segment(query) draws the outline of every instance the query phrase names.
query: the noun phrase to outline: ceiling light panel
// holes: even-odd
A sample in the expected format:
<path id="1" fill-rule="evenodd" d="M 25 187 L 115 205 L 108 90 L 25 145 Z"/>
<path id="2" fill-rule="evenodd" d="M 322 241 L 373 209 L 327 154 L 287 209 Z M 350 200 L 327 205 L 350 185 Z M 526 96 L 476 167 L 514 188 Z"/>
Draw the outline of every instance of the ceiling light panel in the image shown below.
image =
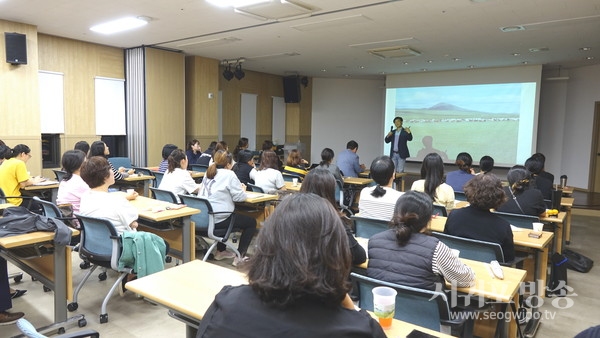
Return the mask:
<path id="1" fill-rule="evenodd" d="M 140 27 L 146 25 L 148 21 L 132 17 L 127 17 L 115 20 L 93 26 L 89 29 L 98 33 L 107 35 L 129 30 Z"/>
<path id="2" fill-rule="evenodd" d="M 329 29 L 337 27 L 355 24 L 368 22 L 373 20 L 363 15 L 354 15 L 352 16 L 344 17 L 327 20 L 297 25 L 290 27 L 302 31 L 311 31 L 325 29 Z"/>
<path id="3" fill-rule="evenodd" d="M 272 0 L 267 2 L 263 2 L 251 5 L 243 6 L 235 6 L 237 13 L 243 12 L 255 17 L 261 17 L 265 19 L 277 20 L 299 16 L 304 16 L 309 15 L 313 12 L 312 8 L 298 2 L 276 0 Z"/>

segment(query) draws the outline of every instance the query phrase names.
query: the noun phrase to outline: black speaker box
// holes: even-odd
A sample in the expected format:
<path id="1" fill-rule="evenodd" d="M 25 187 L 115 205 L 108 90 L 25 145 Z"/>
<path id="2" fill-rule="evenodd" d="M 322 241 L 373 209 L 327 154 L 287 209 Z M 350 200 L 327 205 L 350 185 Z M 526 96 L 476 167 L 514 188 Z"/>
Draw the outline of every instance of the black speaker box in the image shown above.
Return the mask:
<path id="1" fill-rule="evenodd" d="M 288 76 L 283 78 L 284 99 L 285 103 L 296 103 L 300 102 L 301 97 L 300 86 L 300 78 L 297 76 Z"/>
<path id="2" fill-rule="evenodd" d="M 6 62 L 14 65 L 21 64 L 27 64 L 27 57 L 26 36 L 25 34 L 13 33 L 9 33 L 5 32 L 5 42 L 6 58 Z"/>

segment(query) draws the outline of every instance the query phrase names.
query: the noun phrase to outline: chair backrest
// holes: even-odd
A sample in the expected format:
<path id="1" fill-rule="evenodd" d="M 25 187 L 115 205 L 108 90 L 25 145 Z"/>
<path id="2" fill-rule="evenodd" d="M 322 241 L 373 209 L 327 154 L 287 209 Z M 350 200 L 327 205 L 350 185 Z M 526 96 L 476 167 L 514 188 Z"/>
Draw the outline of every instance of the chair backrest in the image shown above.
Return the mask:
<path id="1" fill-rule="evenodd" d="M 387 221 L 375 219 L 361 217 L 352 215 L 351 218 L 354 223 L 356 231 L 356 236 L 363 238 L 369 238 L 374 235 L 381 232 L 385 231 L 389 229 L 389 222 Z"/>
<path id="2" fill-rule="evenodd" d="M 460 201 L 467 201 L 467 199 L 465 193 L 462 191 L 454 191 L 455 199 L 455 200 Z"/>
<path id="3" fill-rule="evenodd" d="M 202 164 L 190 164 L 190 168 L 194 171 L 201 172 L 206 172 L 208 168 L 208 165 Z"/>
<path id="4" fill-rule="evenodd" d="M 45 216 L 55 218 L 61 218 L 62 214 L 59 209 L 58 206 L 51 202 L 44 200 L 43 200 L 36 196 L 32 198 L 41 205 Z"/>
<path id="5" fill-rule="evenodd" d="M 60 182 L 61 182 L 66 174 L 67 174 L 66 171 L 53 169 L 53 171 L 55 175 L 57 181 Z"/>
<path id="6" fill-rule="evenodd" d="M 443 292 L 439 292 L 415 288 L 386 282 L 352 272 L 350 278 L 357 282 L 359 289 L 359 307 L 369 311 L 373 311 L 373 298 L 372 289 L 379 286 L 385 286 L 393 288 L 397 291 L 395 306 L 395 313 L 394 318 L 427 328 L 440 332 L 441 326 L 441 321 L 450 319 L 450 311 L 447 297 Z"/>
<path id="7" fill-rule="evenodd" d="M 150 189 L 152 192 L 155 199 L 171 203 L 178 204 L 179 202 L 176 196 L 173 192 L 166 190 L 150 187 Z"/>
<path id="8" fill-rule="evenodd" d="M 439 205 L 434 203 L 433 206 L 433 215 L 442 216 L 447 217 L 448 215 L 447 211 L 445 207 L 446 206 Z"/>
<path id="9" fill-rule="evenodd" d="M 152 171 L 150 169 L 142 167 L 137 167 L 133 166 L 132 168 L 138 173 L 149 176 L 155 176 L 152 173 Z"/>
<path id="10" fill-rule="evenodd" d="M 155 187 L 159 187 L 161 182 L 164 175 L 165 174 L 157 171 L 152 171 L 152 173 L 155 178 Z"/>
<path id="11" fill-rule="evenodd" d="M 182 203 L 189 207 L 194 208 L 200 210 L 200 213 L 196 214 L 190 216 L 191 221 L 195 223 L 196 232 L 208 233 L 209 229 L 214 228 L 214 220 L 212 207 L 208 199 L 200 197 L 188 195 L 181 195 L 180 193 L 179 197 Z"/>
<path id="12" fill-rule="evenodd" d="M 247 183 L 246 185 L 251 188 L 252 191 L 255 192 L 260 193 L 264 193 L 264 190 L 260 187 L 250 183 Z"/>
<path id="13" fill-rule="evenodd" d="M 472 239 L 455 236 L 437 232 L 432 232 L 432 236 L 437 238 L 448 247 L 452 249 L 460 250 L 460 257 L 462 258 L 484 262 L 491 262 L 492 260 L 496 260 L 502 264 L 504 261 L 503 251 L 500 244 L 496 243 Z"/>
<path id="14" fill-rule="evenodd" d="M 116 170 L 117 169 L 121 167 L 129 169 L 133 167 L 131 160 L 127 157 L 109 157 L 108 160 L 113 166 Z"/>
<path id="15" fill-rule="evenodd" d="M 301 177 L 297 175 L 294 175 L 283 173 L 282 174 L 284 181 L 289 182 L 293 182 L 294 177 L 295 178 L 299 181 L 297 182 L 302 182 L 302 178 Z"/>
<path id="16" fill-rule="evenodd" d="M 548 199 L 544 199 L 544 203 L 545 203 L 547 209 L 552 209 L 553 205 L 553 204 L 552 200 Z"/>
<path id="17" fill-rule="evenodd" d="M 118 234 L 113 224 L 108 219 L 104 219 L 76 214 L 82 229 L 81 235 L 79 252 L 81 257 L 87 259 L 94 264 L 101 264 L 105 267 L 107 262 L 111 262 L 113 255 L 118 258 L 118 254 L 114 252 L 113 243 L 113 239 L 118 237 Z"/>
<path id="18" fill-rule="evenodd" d="M 539 217 L 528 215 L 499 212 L 495 211 L 494 214 L 506 220 L 512 225 L 516 227 L 529 229 L 533 229 L 533 222 L 539 222 Z"/>
<path id="19" fill-rule="evenodd" d="M 336 179 L 335 192 L 335 198 L 337 203 L 342 207 L 348 207 L 343 204 L 344 203 L 343 192 L 343 184 L 341 181 L 337 180 Z"/>

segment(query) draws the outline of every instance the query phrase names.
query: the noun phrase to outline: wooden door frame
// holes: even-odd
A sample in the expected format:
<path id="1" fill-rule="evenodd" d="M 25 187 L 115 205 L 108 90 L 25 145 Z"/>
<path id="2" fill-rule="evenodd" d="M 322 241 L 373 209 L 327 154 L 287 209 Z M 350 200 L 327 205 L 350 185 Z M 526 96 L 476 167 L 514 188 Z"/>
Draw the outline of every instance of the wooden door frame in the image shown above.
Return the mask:
<path id="1" fill-rule="evenodd" d="M 595 183 L 597 166 L 600 165 L 598 158 L 598 153 L 600 146 L 600 101 L 596 101 L 594 107 L 594 114 L 592 140 L 592 146 L 590 156 L 590 162 L 588 191 L 593 192 L 600 192 L 600 182 L 596 182 Z M 596 184 L 598 183 L 598 189 L 596 189 Z"/>

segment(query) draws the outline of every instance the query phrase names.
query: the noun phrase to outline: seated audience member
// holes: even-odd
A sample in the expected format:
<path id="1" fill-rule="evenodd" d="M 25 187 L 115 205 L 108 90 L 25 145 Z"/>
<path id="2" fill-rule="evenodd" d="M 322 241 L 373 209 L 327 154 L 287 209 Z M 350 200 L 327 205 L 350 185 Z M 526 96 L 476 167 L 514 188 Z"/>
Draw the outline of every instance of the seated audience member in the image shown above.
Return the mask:
<path id="1" fill-rule="evenodd" d="M 26 145 L 22 144 L 18 144 L 11 150 L 5 148 L 5 159 L 0 166 L 0 187 L 6 196 L 11 196 L 16 198 L 7 198 L 6 202 L 18 206 L 22 205 L 23 199 L 19 198 L 21 195 L 21 189 L 44 181 L 44 178 L 40 177 L 31 177 L 27 169 L 26 164 L 32 156 L 30 155 L 31 149 Z"/>
<path id="2" fill-rule="evenodd" d="M 167 170 L 168 166 L 168 158 L 172 151 L 177 149 L 177 146 L 173 144 L 165 144 L 162 149 L 161 155 L 162 155 L 163 160 L 160 162 L 158 172 L 164 173 Z"/>
<path id="3" fill-rule="evenodd" d="M 388 221 L 391 220 L 394 213 L 394 208 L 398 199 L 403 193 L 392 188 L 395 172 L 395 167 L 393 162 L 389 156 L 380 156 L 372 161 L 370 168 L 370 173 L 371 177 L 377 184 L 376 186 L 363 188 L 360 193 L 359 206 L 359 213 L 361 217 L 379 219 Z"/>
<path id="4" fill-rule="evenodd" d="M 380 325 L 364 309 L 357 312 L 348 294 L 350 284 L 347 280 L 351 267 L 347 236 L 337 211 L 322 198 L 313 194 L 293 194 L 282 201 L 268 219 L 258 235 L 255 254 L 246 265 L 249 285 L 235 286 L 225 286 L 217 295 L 201 321 L 196 338 L 249 336 L 247 337 L 279 337 L 289 335 L 296 337 L 386 337 Z"/>
<path id="5" fill-rule="evenodd" d="M 277 160 L 278 158 L 274 151 L 266 150 L 262 152 L 261 157 L 260 165 L 258 169 L 253 169 L 249 175 L 252 180 L 254 180 L 256 186 L 262 188 L 265 193 L 271 193 L 278 190 L 285 189 L 285 186 L 282 174 L 277 168 Z"/>
<path id="6" fill-rule="evenodd" d="M 81 197 L 79 213 L 84 216 L 96 217 L 110 220 L 114 226 L 119 235 L 126 231 L 136 231 L 137 227 L 138 211 L 129 201 L 134 199 L 138 196 L 137 192 L 125 195 L 117 193 L 109 193 L 108 189 L 115 181 L 110 164 L 103 156 L 93 156 L 83 162 L 80 171 L 80 176 L 87 184 L 91 190 L 86 193 Z"/>
<path id="7" fill-rule="evenodd" d="M 248 138 L 244 137 L 241 137 L 238 141 L 238 143 L 234 149 L 233 153 L 232 153 L 234 161 L 237 161 L 239 152 L 242 150 L 246 150 L 247 149 L 249 145 L 249 141 Z"/>
<path id="8" fill-rule="evenodd" d="M 74 150 L 80 150 L 86 154 L 86 156 L 88 155 L 90 148 L 89 142 L 81 140 L 83 141 L 78 141 L 74 146 Z"/>
<path id="9" fill-rule="evenodd" d="M 241 183 L 245 184 L 249 183 L 254 184 L 254 180 L 250 179 L 250 173 L 255 167 L 253 156 L 253 152 L 245 149 L 239 151 L 237 157 L 237 161 L 234 165 L 232 169 L 240 181 Z"/>
<path id="10" fill-rule="evenodd" d="M 546 217 L 546 206 L 541 191 L 534 189 L 529 189 L 530 177 L 529 171 L 523 166 L 513 166 L 507 174 L 507 178 L 509 186 L 504 188 L 505 194 L 508 198 L 508 199 L 505 203 L 498 207 L 497 211 L 517 214 L 522 214 L 541 217 Z"/>
<path id="11" fill-rule="evenodd" d="M 472 159 L 471 155 L 465 152 L 460 152 L 457 156 L 455 163 L 459 169 L 457 170 L 446 173 L 446 183 L 452 187 L 454 191 L 463 191 L 463 187 L 468 181 L 474 177 L 474 171 L 471 166 L 472 164 Z"/>
<path id="12" fill-rule="evenodd" d="M 421 170 L 421 179 L 416 181 L 412 185 L 411 190 L 424 192 L 432 199 L 434 203 L 445 207 L 450 212 L 454 207 L 454 191 L 451 186 L 443 182 L 443 173 L 444 168 L 442 160 L 439 154 L 435 153 L 429 153 L 423 160 Z"/>
<path id="13" fill-rule="evenodd" d="M 341 152 L 338 156 L 337 162 L 337 166 L 344 176 L 351 177 L 358 177 L 358 174 L 365 170 L 365 165 L 359 163 L 359 156 L 356 154 L 358 149 L 358 142 L 352 140 L 347 143 L 345 150 Z"/>
<path id="14" fill-rule="evenodd" d="M 499 243 L 503 250 L 505 262 L 510 262 L 514 260 L 515 254 L 512 231 L 509 222 L 492 213 L 489 209 L 496 209 L 506 201 L 506 197 L 501 182 L 493 173 L 483 175 L 478 175 L 466 184 L 464 192 L 470 205 L 466 207 L 454 210 L 448 217 L 445 226 L 445 233 L 456 236 L 491 242 Z"/>
<path id="15" fill-rule="evenodd" d="M 443 283 L 442 277 L 451 282 L 456 282 L 458 287 L 467 287 L 474 283 L 475 277 L 473 271 L 456 257 L 448 247 L 436 238 L 423 233 L 431 220 L 433 207 L 431 198 L 424 193 L 414 191 L 410 191 L 400 196 L 395 205 L 394 215 L 390 224 L 390 229 L 372 236 L 369 240 L 368 249 L 369 264 L 367 270 L 367 276 L 389 282 L 429 290 L 436 290 L 436 283 Z"/>
<path id="16" fill-rule="evenodd" d="M 538 152 L 538 153 L 533 154 L 532 157 L 540 161 L 542 166 L 542 168 L 538 175 L 545 178 L 554 184 L 554 174 L 550 173 L 545 170 L 545 161 L 546 159 L 544 154 Z"/>
<path id="17" fill-rule="evenodd" d="M 229 151 L 227 143 L 224 141 L 218 141 L 216 145 L 213 152 L 213 156 L 211 158 L 209 162 L 209 167 L 214 161 L 214 155 L 217 151 L 222 150 L 228 153 L 229 153 Z M 232 165 L 234 165 L 236 161 L 237 160 L 232 157 Z"/>
<path id="18" fill-rule="evenodd" d="M 322 160 L 317 168 L 321 168 L 329 170 L 333 175 L 336 180 L 343 183 L 343 180 L 342 175 L 337 165 L 332 163 L 334 156 L 334 152 L 332 149 L 328 148 L 324 148 L 321 153 L 321 158 Z"/>
<path id="19" fill-rule="evenodd" d="M 86 182 L 81 178 L 80 173 L 81 167 L 86 159 L 86 154 L 80 150 L 69 150 L 63 154 L 61 163 L 63 169 L 66 173 L 63 180 L 59 183 L 56 204 L 71 204 L 73 213 L 79 213 L 81 197 L 90 190 L 90 189 Z"/>
<path id="20" fill-rule="evenodd" d="M 296 149 L 294 149 L 289 152 L 287 159 L 285 167 L 284 165 L 283 173 L 291 175 L 298 176 L 301 180 L 305 177 L 308 172 L 305 166 L 308 162 L 302 158 L 301 153 Z"/>
<path id="21" fill-rule="evenodd" d="M 262 145 L 262 149 L 259 158 L 262 158 L 262 152 L 269 150 L 275 152 L 276 156 L 277 154 L 277 147 L 273 142 L 269 140 L 265 140 Z M 281 159 L 277 155 L 277 170 L 283 170 L 283 163 Z"/>
<path id="22" fill-rule="evenodd" d="M 525 166 L 527 170 L 531 173 L 531 179 L 530 187 L 541 191 L 544 199 L 548 200 L 552 199 L 553 181 L 540 175 L 543 169 L 543 164 L 542 160 L 538 157 L 532 156 L 525 161 Z"/>
<path id="23" fill-rule="evenodd" d="M 95 156 L 99 156 L 107 159 L 110 152 L 109 147 L 102 141 L 96 141 L 92 143 L 88 156 L 90 158 Z M 127 170 L 124 167 L 116 168 L 113 167 L 112 163 L 109 162 L 115 180 L 121 180 L 128 177 L 135 172 L 134 169 Z"/>
<path id="24" fill-rule="evenodd" d="M 200 157 L 197 159 L 196 164 L 200 164 L 208 166 L 212 158 L 213 153 L 217 143 L 216 141 L 212 141 L 206 151 L 202 153 Z"/>
<path id="25" fill-rule="evenodd" d="M 492 171 L 494 166 L 494 159 L 490 156 L 486 155 L 481 158 L 479 163 L 480 171 L 478 174 L 483 174 L 488 173 Z"/>
<path id="26" fill-rule="evenodd" d="M 302 183 L 300 192 L 305 193 L 312 193 L 322 197 L 328 201 L 333 207 L 337 209 L 337 203 L 335 199 L 335 178 L 327 169 L 315 168 L 309 172 Z M 341 220 L 345 227 L 346 233 L 348 237 L 350 250 L 352 259 L 352 264 L 356 265 L 364 263 L 366 260 L 366 254 L 362 246 L 358 244 L 354 236 L 350 227 L 352 221 L 340 211 L 338 211 Z"/>
<path id="27" fill-rule="evenodd" d="M 217 213 L 214 217 L 216 229 L 227 229 L 235 209 L 235 202 L 242 202 L 246 200 L 247 196 L 245 192 L 246 188 L 239 180 L 232 170 L 232 155 L 223 150 L 219 150 L 214 153 L 214 163 L 207 170 L 200 189 L 198 196 L 206 198 L 210 201 L 213 211 Z M 226 250 L 226 246 L 222 243 L 218 243 L 214 258 L 218 260 L 229 258 L 234 258 L 233 265 L 236 266 L 247 259 L 245 255 L 256 230 L 256 220 L 248 216 L 241 214 L 236 214 L 233 229 L 243 232 L 239 241 L 238 250 L 243 257 L 239 260 L 234 253 Z"/>
<path id="28" fill-rule="evenodd" d="M 2 144 L 0 144 L 0 164 L 4 162 L 4 160 L 10 158 L 11 156 L 12 150 L 2 141 L 0 139 L 0 142 L 2 142 Z"/>
<path id="29" fill-rule="evenodd" d="M 196 164 L 198 159 L 199 159 L 202 154 L 202 149 L 198 140 L 194 139 L 190 141 L 187 143 L 186 154 L 188 161 L 188 165 L 187 169 L 190 170 L 192 169 L 190 165 L 192 164 Z"/>
<path id="30" fill-rule="evenodd" d="M 197 184 L 186 169 L 188 165 L 187 155 L 180 148 L 172 151 L 168 158 L 168 167 L 158 188 L 163 190 L 167 190 L 174 193 L 179 203 L 180 203 L 179 194 L 193 194 L 197 193 L 201 184 Z"/>

